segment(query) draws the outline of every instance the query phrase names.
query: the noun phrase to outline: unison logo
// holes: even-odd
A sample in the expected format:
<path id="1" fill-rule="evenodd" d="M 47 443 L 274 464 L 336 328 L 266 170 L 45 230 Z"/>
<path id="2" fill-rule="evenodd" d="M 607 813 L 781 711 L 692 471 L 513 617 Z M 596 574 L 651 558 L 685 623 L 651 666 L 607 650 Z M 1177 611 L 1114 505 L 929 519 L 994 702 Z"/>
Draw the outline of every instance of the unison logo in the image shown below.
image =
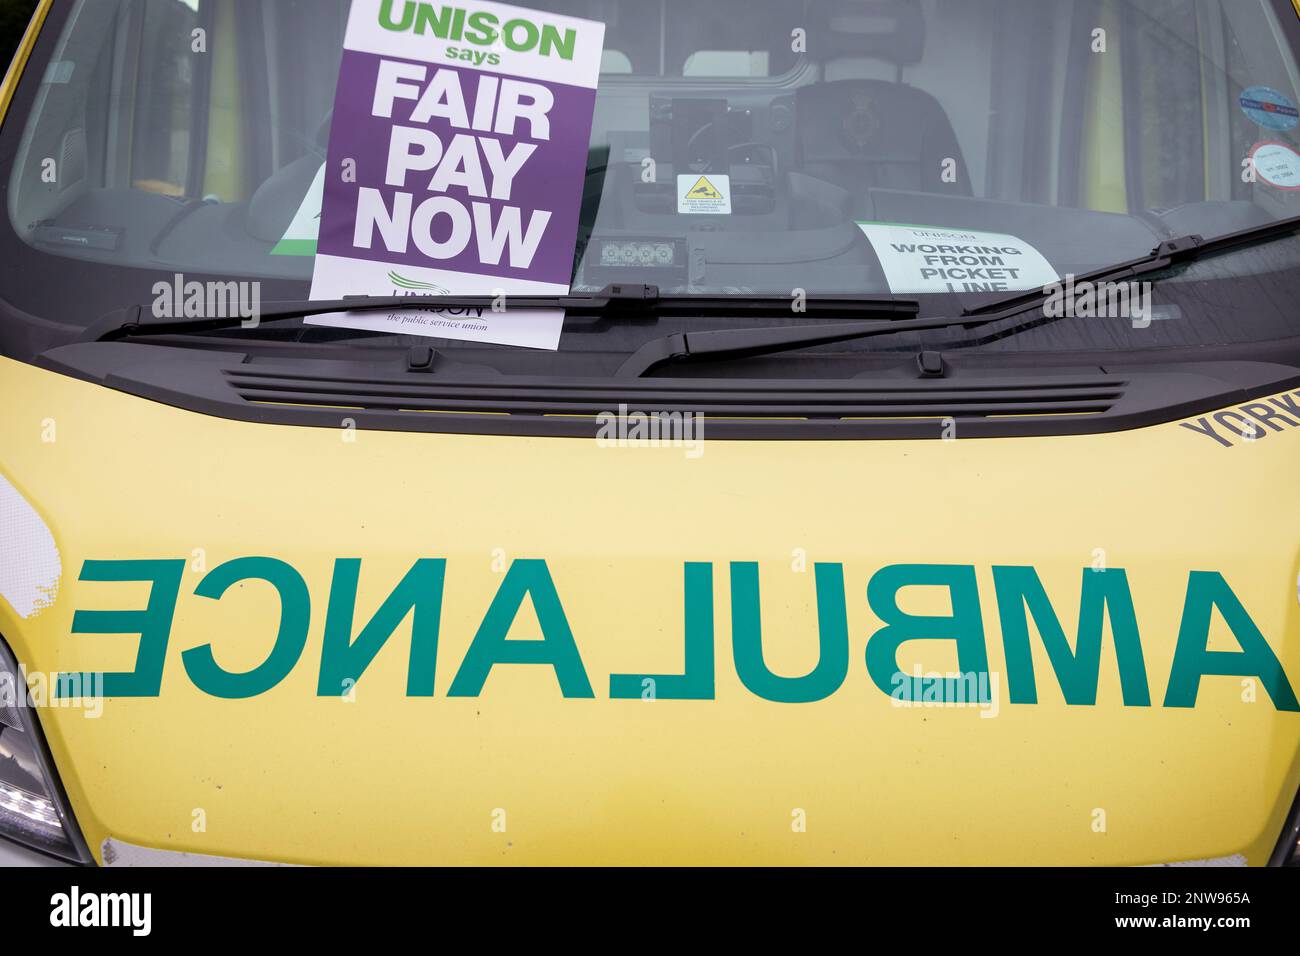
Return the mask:
<path id="1" fill-rule="evenodd" d="M 379 15 L 380 27 L 395 32 L 410 32 L 421 36 L 430 34 L 438 39 L 489 47 L 501 42 L 507 50 L 524 53 L 532 52 L 544 56 L 556 55 L 569 62 L 574 58 L 577 35 L 576 30 L 533 21 L 522 17 L 516 17 L 502 22 L 495 14 L 481 10 L 470 12 L 461 8 L 404 0 L 398 14 L 394 0 L 382 0 Z"/>
<path id="2" fill-rule="evenodd" d="M 411 279 L 401 275 L 395 271 L 389 271 L 388 276 L 391 283 L 403 292 L 413 292 L 421 294 L 446 295 L 448 290 L 434 283 Z"/>
<path id="3" fill-rule="evenodd" d="M 449 290 L 436 284 L 408 278 L 394 271 L 389 271 L 388 277 L 393 286 L 392 296 L 438 296 L 450 294 Z M 485 312 L 483 307 L 438 307 L 431 306 L 418 309 L 420 313 L 435 315 L 441 320 L 461 321 L 459 320 L 481 321 Z M 404 324 L 419 325 L 424 324 L 424 320 L 411 316 L 406 316 L 401 320 Z"/>

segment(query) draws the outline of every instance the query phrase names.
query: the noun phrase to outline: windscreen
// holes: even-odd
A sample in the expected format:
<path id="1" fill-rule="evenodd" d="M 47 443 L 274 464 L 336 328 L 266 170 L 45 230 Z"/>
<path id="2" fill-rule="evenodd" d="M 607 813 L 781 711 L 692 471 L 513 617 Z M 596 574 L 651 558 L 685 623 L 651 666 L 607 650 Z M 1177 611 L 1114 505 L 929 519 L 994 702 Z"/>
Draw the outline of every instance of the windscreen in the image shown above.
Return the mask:
<path id="1" fill-rule="evenodd" d="M 663 291 L 733 295 L 978 295 L 1030 289 L 1146 253 L 1169 237 L 1222 235 L 1300 213 L 1300 87 L 1293 47 L 1298 15 L 1289 0 L 534 0 L 523 7 L 602 23 L 605 29 L 581 186 L 564 209 L 565 234 L 544 240 L 573 255 L 566 282 L 577 293 L 617 283 L 653 284 Z M 123 303 L 149 301 L 157 281 L 181 275 L 263 280 L 267 297 L 305 298 L 316 267 L 316 236 L 349 13 L 348 0 L 57 0 L 2 133 L 7 205 L 5 300 L 30 319 L 82 326 Z M 1253 327 L 1192 303 L 1176 311 L 1181 342 L 1253 340 L 1289 332 L 1280 311 Z M 1288 241 L 1215 261 L 1212 276 L 1273 276 L 1296 266 L 1296 243 Z M 441 4 L 385 0 L 384 17 L 446 31 Z M 1131 347 L 1095 329 L 1079 340 L 1091 347 Z M 492 44 L 464 31 L 463 50 L 489 56 Z"/>

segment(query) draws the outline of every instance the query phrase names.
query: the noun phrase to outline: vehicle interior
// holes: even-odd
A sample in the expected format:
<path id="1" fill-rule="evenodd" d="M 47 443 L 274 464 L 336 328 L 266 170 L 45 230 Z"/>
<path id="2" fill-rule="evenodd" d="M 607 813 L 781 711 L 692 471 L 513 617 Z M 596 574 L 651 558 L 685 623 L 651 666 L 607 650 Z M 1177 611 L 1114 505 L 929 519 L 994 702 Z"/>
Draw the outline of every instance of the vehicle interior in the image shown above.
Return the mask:
<path id="1" fill-rule="evenodd" d="M 795 272 L 801 286 L 828 292 L 883 288 L 880 266 L 855 222 L 902 222 L 1010 233 L 1032 242 L 1064 274 L 1112 260 L 1116 250 L 1144 251 L 1161 238 L 1193 232 L 1222 233 L 1288 214 L 1295 195 L 1242 182 L 1231 141 L 1250 134 L 1235 98 L 1251 82 L 1293 91 L 1286 61 L 1241 63 L 1239 31 L 1258 30 L 1258 19 L 1222 0 L 1168 0 L 1136 6 L 1104 0 L 998 3 L 975 0 L 717 0 L 704 10 L 677 0 L 564 0 L 536 5 L 606 22 L 607 30 L 572 288 L 597 290 L 614 278 L 684 289 L 786 291 Z M 9 193 L 10 220 L 23 240 L 45 252 L 136 267 L 306 280 L 311 258 L 272 254 L 325 159 L 347 3 L 310 0 L 97 0 L 78 4 L 25 133 Z M 673 183 L 681 173 L 726 173 L 734 184 L 731 216 L 680 216 L 673 205 Z M 1068 43 L 1071 21 L 1106 23 L 1142 38 L 1109 58 Z M 672 244 L 671 262 L 642 263 L 619 239 L 650 239 Z M 1191 82 L 1201 95 L 1170 100 L 1168 83 Z M 209 54 L 192 57 L 194 31 L 202 31 Z M 51 184 L 46 158 L 57 161 L 58 179 Z M 986 75 L 987 84 L 953 80 Z"/>

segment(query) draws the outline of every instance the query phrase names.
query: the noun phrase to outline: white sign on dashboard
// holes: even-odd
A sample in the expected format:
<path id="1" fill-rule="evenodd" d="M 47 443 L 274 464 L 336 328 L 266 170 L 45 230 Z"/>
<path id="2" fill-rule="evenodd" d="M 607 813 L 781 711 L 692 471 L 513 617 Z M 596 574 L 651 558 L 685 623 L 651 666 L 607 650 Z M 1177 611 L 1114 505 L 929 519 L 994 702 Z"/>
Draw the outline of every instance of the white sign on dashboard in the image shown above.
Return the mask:
<path id="1" fill-rule="evenodd" d="M 1004 292 L 1041 288 L 1059 281 L 1059 275 L 1046 258 L 1027 242 L 1011 235 L 910 225 L 858 222 L 859 226 L 870 241 L 883 269 L 892 293 Z"/>

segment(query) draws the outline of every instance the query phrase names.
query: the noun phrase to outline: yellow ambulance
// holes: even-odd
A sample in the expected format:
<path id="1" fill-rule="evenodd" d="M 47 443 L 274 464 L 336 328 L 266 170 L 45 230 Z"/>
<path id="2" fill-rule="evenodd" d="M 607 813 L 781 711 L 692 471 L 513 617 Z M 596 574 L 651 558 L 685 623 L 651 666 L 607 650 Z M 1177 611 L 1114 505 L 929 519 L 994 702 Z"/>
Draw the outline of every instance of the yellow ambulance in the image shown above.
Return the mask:
<path id="1" fill-rule="evenodd" d="M 515 6 L 471 0 L 42 0 L 0 93 L 0 862 L 560 865 L 1265 865 L 1300 861 L 1300 6 L 1283 0 L 519 0 Z M 340 193 L 385 174 L 422 192 L 375 207 L 342 238 L 436 259 L 470 222 L 479 240 L 560 264 L 558 285 L 448 267 L 437 275 L 385 261 L 375 282 L 333 253 Z M 554 180 L 545 232 L 509 231 L 499 176 L 515 172 L 504 135 L 531 121 L 533 135 L 581 147 Z M 370 124 L 400 111 L 408 124 L 401 166 L 369 160 Z M 353 109 L 351 71 L 373 54 L 388 93 Z M 458 114 L 474 134 L 454 148 L 428 131 Z"/>

